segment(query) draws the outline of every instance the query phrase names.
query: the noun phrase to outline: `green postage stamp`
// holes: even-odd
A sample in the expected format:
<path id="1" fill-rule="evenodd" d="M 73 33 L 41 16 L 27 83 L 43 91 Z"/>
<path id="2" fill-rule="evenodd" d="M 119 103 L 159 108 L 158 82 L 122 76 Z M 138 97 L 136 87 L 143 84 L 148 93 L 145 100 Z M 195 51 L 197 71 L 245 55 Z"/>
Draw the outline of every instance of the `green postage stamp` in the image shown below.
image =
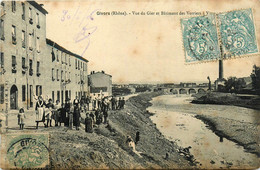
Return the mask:
<path id="1" fill-rule="evenodd" d="M 215 60 L 233 58 L 259 53 L 257 45 L 255 26 L 254 22 L 253 13 L 251 8 L 247 9 L 237 10 L 215 14 L 216 13 L 209 13 L 208 15 L 181 19 L 181 23 L 183 38 L 183 43 L 185 55 L 185 62 L 188 63 Z"/>
<path id="2" fill-rule="evenodd" d="M 25 133 L 23 134 L 9 133 L 11 134 L 7 134 L 3 137 L 5 138 L 4 143 L 5 144 L 1 143 L 2 151 L 2 167 L 11 168 L 47 168 L 49 164 L 49 135 L 45 133 L 37 134 L 29 134 Z M 3 138 L 2 141 L 3 143 Z"/>

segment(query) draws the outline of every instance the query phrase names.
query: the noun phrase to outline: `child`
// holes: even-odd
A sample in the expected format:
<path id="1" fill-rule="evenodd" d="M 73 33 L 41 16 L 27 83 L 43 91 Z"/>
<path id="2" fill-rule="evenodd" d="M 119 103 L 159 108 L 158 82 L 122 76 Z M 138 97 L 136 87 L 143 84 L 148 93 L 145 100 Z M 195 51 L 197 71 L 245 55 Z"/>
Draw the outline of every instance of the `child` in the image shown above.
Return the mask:
<path id="1" fill-rule="evenodd" d="M 24 122 L 25 116 L 24 109 L 22 108 L 20 108 L 19 112 L 17 118 L 18 116 L 18 123 L 20 127 L 20 130 L 23 130 L 24 128 Z"/>

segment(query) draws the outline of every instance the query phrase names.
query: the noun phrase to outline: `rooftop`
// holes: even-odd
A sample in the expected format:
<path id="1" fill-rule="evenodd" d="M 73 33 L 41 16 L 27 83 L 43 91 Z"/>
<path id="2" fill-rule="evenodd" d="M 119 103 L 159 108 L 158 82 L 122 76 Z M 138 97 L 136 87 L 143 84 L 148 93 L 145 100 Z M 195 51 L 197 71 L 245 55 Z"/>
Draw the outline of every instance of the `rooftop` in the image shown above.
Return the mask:
<path id="1" fill-rule="evenodd" d="M 29 3 L 41 12 L 45 15 L 49 13 L 42 7 L 43 5 L 44 4 L 39 4 L 35 1 L 26 1 Z"/>
<path id="2" fill-rule="evenodd" d="M 84 58 L 79 55 L 72 52 L 66 49 L 55 42 L 47 38 L 46 39 L 46 43 L 51 46 L 64 52 L 68 54 L 76 57 L 77 58 L 86 62 L 88 62 L 88 60 Z"/>
<path id="3" fill-rule="evenodd" d="M 90 75 L 88 76 L 95 74 L 102 74 L 112 77 L 112 75 L 107 74 L 103 71 L 97 71 L 99 72 L 91 71 Z"/>

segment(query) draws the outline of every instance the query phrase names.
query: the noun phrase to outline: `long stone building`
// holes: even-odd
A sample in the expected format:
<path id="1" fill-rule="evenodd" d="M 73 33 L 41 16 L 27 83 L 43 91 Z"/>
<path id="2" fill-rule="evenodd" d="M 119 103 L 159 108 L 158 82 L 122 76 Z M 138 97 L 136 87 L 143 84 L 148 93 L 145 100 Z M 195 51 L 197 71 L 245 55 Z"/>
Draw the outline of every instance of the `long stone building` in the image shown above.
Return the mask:
<path id="1" fill-rule="evenodd" d="M 34 1 L 2 1 L 0 5 L 0 89 L 0 111 L 4 111 L 21 107 L 29 109 L 35 107 L 35 96 L 43 95 L 46 98 L 51 98 L 54 100 L 59 100 L 64 102 L 66 98 L 73 98 L 87 94 L 87 65 L 88 61 L 82 57 L 64 48 L 53 41 L 46 38 L 46 15 L 49 13 L 44 9 L 42 5 Z"/>

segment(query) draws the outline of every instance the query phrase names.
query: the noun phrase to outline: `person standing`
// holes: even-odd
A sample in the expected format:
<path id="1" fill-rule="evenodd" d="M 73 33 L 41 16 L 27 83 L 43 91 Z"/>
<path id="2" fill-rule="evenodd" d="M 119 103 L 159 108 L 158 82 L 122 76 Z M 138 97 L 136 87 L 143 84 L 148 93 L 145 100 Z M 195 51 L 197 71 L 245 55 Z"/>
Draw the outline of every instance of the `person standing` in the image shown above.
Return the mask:
<path id="1" fill-rule="evenodd" d="M 20 130 L 23 130 L 24 128 L 24 123 L 25 125 L 24 120 L 26 117 L 25 116 L 24 109 L 22 108 L 19 109 L 18 118 L 18 123 L 20 127 Z"/>
<path id="2" fill-rule="evenodd" d="M 51 128 L 52 126 L 52 121 L 53 115 L 52 117 L 53 113 L 54 105 L 51 98 L 50 100 L 49 98 L 48 104 L 46 106 L 46 116 L 45 114 L 47 122 L 47 126 L 46 127 L 50 126 L 49 125 L 49 123 Z"/>
<path id="3" fill-rule="evenodd" d="M 93 133 L 93 120 L 87 112 L 85 120 L 85 132 L 92 133 Z"/>
<path id="4" fill-rule="evenodd" d="M 69 97 L 66 101 L 65 106 L 65 112 L 66 110 L 65 114 L 66 113 L 64 125 L 68 127 L 69 125 L 69 114 L 71 109 L 71 105 L 72 107 Z"/>
<path id="5" fill-rule="evenodd" d="M 53 117 L 55 121 L 55 126 L 58 126 L 58 123 L 60 119 L 61 114 L 60 113 L 61 108 L 60 110 L 61 107 L 59 101 L 60 100 L 56 100 L 56 104 L 54 105 L 53 116 Z"/>
<path id="6" fill-rule="evenodd" d="M 86 106 L 87 104 L 86 110 L 89 111 L 89 105 L 91 100 L 89 94 L 86 98 Z"/>
<path id="7" fill-rule="evenodd" d="M 121 97 L 119 97 L 117 108 L 118 110 L 121 109 Z"/>
<path id="8" fill-rule="evenodd" d="M 59 123 L 60 121 L 60 125 L 61 127 L 61 122 L 62 124 L 63 122 L 65 127 L 66 117 L 66 113 L 65 104 L 63 103 L 61 108 L 60 111 L 60 118 Z"/>
<path id="9" fill-rule="evenodd" d="M 71 106 L 70 109 L 68 116 L 68 124 L 70 129 L 72 129 L 73 125 L 73 118 L 74 106 Z"/>
<path id="10" fill-rule="evenodd" d="M 38 100 L 36 104 L 35 110 L 36 112 L 36 121 L 35 119 L 36 123 L 36 129 L 38 129 L 38 126 L 39 122 L 43 122 L 44 126 L 46 126 L 45 122 L 44 107 L 45 106 L 46 106 L 45 102 L 43 100 L 42 96 L 40 96 L 39 95 Z"/>
<path id="11" fill-rule="evenodd" d="M 96 107 L 97 103 L 97 99 L 95 95 L 95 92 L 93 95 L 93 104 L 92 105 L 94 110 Z"/>
<path id="12" fill-rule="evenodd" d="M 109 99 L 105 98 L 103 104 L 103 108 L 102 109 L 104 110 L 102 110 L 104 117 L 104 124 L 107 123 L 108 113 L 108 100 Z"/>
<path id="13" fill-rule="evenodd" d="M 97 108 L 101 109 L 101 98 L 100 94 L 98 94 L 97 101 L 97 106 L 98 104 Z"/>
<path id="14" fill-rule="evenodd" d="M 124 109 L 125 101 L 124 97 L 122 97 L 121 104 L 121 109 Z"/>
<path id="15" fill-rule="evenodd" d="M 78 103 L 74 100 L 73 104 L 74 102 L 73 120 L 73 124 L 76 128 L 76 130 L 79 130 L 80 122 L 80 112 L 79 103 Z"/>

